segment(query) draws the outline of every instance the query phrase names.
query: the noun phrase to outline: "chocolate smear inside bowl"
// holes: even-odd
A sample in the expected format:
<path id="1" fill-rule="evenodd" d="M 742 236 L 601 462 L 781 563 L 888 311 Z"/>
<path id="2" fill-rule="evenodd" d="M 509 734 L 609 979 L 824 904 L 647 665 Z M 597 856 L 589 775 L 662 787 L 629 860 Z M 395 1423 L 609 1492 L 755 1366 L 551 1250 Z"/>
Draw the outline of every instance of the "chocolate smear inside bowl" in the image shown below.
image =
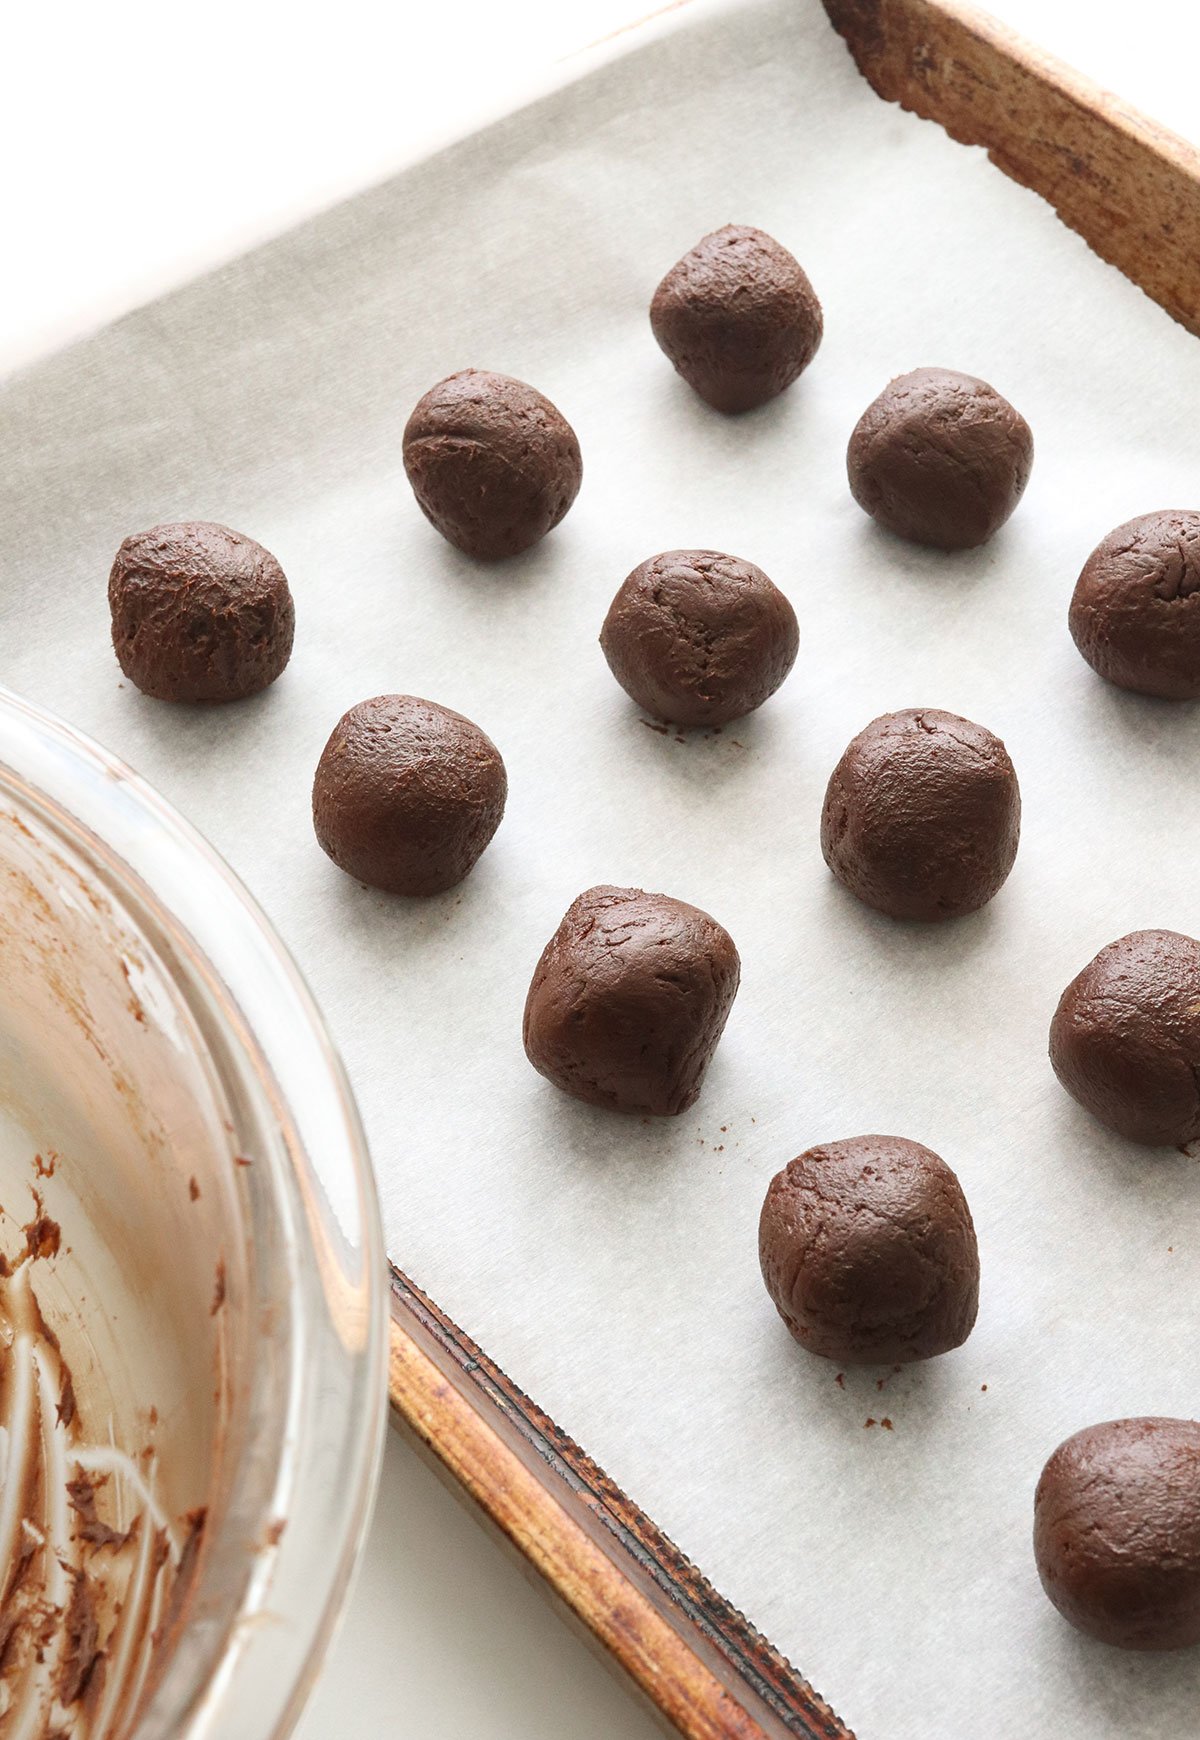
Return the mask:
<path id="1" fill-rule="evenodd" d="M 0 1589 L 0 1733 L 18 1740 L 134 1740 L 135 1735 L 227 1732 L 228 1698 L 236 1695 L 239 1733 L 271 1735 L 319 1652 L 366 1519 L 382 1426 L 384 1294 L 377 1228 L 355 1218 L 374 1209 L 357 1119 L 313 1013 L 274 940 L 225 869 L 146 786 L 68 729 L 10 697 L 0 697 Z M 327 1174 L 307 1162 L 321 1134 Z M 327 1479 L 332 1455 L 346 1473 L 335 1492 Z M 256 1644 L 265 1610 L 274 1618 L 265 1649 Z"/>

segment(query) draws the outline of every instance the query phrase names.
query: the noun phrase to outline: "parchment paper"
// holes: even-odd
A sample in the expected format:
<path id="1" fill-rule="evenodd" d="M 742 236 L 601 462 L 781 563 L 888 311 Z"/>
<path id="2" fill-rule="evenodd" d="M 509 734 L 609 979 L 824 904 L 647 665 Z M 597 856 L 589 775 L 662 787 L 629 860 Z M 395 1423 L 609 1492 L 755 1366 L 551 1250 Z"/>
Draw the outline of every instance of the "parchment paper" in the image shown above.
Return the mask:
<path id="1" fill-rule="evenodd" d="M 1029 1545 L 1032 1491 L 1045 1456 L 1068 1431 L 1117 1414 L 1196 1413 L 1200 1182 L 1195 1161 L 1110 1139 L 1060 1091 L 1045 1060 L 1047 1025 L 1060 989 L 1102 944 L 1137 926 L 1200 930 L 1200 710 L 1125 697 L 1095 679 L 1069 642 L 1065 609 L 1081 561 L 1109 527 L 1139 511 L 1198 504 L 1200 346 L 982 158 L 871 95 L 814 3 L 773 0 L 701 11 L 668 35 L 9 384 L 2 393 L 0 680 L 68 715 L 147 774 L 207 832 L 260 897 L 313 983 L 348 1062 L 374 1145 L 392 1253 L 601 1462 L 869 1740 L 1160 1737 L 1195 1733 L 1200 1656 L 1129 1658 L 1075 1636 L 1040 1595 Z M 769 1176 L 808 1144 L 873 1130 L 927 1142 L 957 1169 L 975 1212 L 984 1266 L 980 1322 L 963 1350 L 901 1375 L 836 1373 L 790 1343 L 757 1275 L 756 1218 Z M 597 880 L 660 888 L 709 908 L 740 945 L 744 983 L 699 1107 L 678 1121 L 641 1124 L 570 1103 L 530 1071 L 519 1044 L 523 996 L 537 955 L 573 896 Z M 898 926 L 859 907 L 831 882 L 818 847 L 825 779 L 849 737 L 877 713 L 909 704 L 956 709 L 1004 736 L 1023 783 L 1025 832 L 1012 880 L 982 915 L 937 929 Z M 335 718 L 357 699 L 391 689 L 438 698 L 483 724 L 507 757 L 512 799 L 498 838 L 461 891 L 422 905 L 365 892 L 326 862 L 310 833 L 310 773 Z M 300 628 L 291 669 L 266 696 L 232 709 L 173 710 L 123 687 L 107 646 L 106 571 L 124 533 L 169 517 L 214 517 L 253 533 L 279 556 L 295 588 Z M 610 678 L 595 640 L 610 595 L 636 561 L 673 545 L 715 545 L 758 561 L 795 600 L 804 639 L 792 679 L 752 721 L 680 742 L 649 729 Z M 1036 431 L 1034 478 L 1011 525 L 983 552 L 945 558 L 879 535 L 848 498 L 842 454 L 856 416 L 891 375 L 927 362 L 978 372 L 1012 398 Z M 533 554 L 503 569 L 473 567 L 421 518 L 401 474 L 400 434 L 412 402 L 439 376 L 467 364 L 509 371 L 539 384 L 576 424 L 585 457 L 585 487 L 566 523 Z M 798 252 L 826 305 L 827 339 L 802 383 L 759 414 L 728 421 L 702 407 L 652 343 L 645 311 L 658 276 L 703 233 L 731 219 L 763 225 Z"/>

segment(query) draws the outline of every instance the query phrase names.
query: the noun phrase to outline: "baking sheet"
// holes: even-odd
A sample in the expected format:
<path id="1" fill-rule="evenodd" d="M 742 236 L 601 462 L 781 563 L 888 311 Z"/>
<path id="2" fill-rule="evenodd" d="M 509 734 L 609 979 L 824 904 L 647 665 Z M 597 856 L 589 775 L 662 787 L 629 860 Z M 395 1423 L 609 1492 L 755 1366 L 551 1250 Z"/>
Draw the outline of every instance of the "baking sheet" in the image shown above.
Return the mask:
<path id="1" fill-rule="evenodd" d="M 1029 1545 L 1032 1491 L 1044 1457 L 1069 1430 L 1119 1413 L 1196 1413 L 1200 1176 L 1184 1155 L 1134 1150 L 1095 1127 L 1058 1089 L 1045 1058 L 1047 1024 L 1062 985 L 1105 941 L 1138 926 L 1200 931 L 1200 711 L 1118 695 L 1085 668 L 1066 634 L 1065 607 L 1080 563 L 1105 530 L 1136 512 L 1196 503 L 1200 346 L 982 158 L 872 96 L 813 0 L 711 7 L 499 125 L 9 383 L 0 395 L 0 680 L 67 715 L 142 770 L 209 835 L 256 892 L 311 979 L 347 1060 L 374 1146 L 392 1254 L 662 1525 L 867 1739 L 1193 1734 L 1200 1656 L 1128 1658 L 1074 1635 L 1040 1595 Z M 757 1274 L 756 1217 L 769 1176 L 808 1144 L 877 1129 L 925 1141 L 956 1167 L 975 1213 L 984 1268 L 980 1322 L 963 1350 L 900 1375 L 846 1373 L 801 1354 L 778 1323 Z M 519 1038 L 523 997 L 536 956 L 574 894 L 598 880 L 660 888 L 712 910 L 740 945 L 744 984 L 699 1106 L 676 1122 L 631 1122 L 564 1100 L 525 1065 Z M 1026 826 L 1014 876 L 988 910 L 944 929 L 897 926 L 857 906 L 826 874 L 817 835 L 825 779 L 849 737 L 877 713 L 913 704 L 960 710 L 1004 736 L 1022 780 Z M 389 689 L 429 695 L 476 718 L 505 753 L 512 791 L 504 826 L 467 885 L 423 905 L 363 891 L 327 863 L 310 834 L 310 774 L 333 721 L 353 701 Z M 265 697 L 219 711 L 168 709 L 123 686 L 107 648 L 106 571 L 124 533 L 169 517 L 216 517 L 254 534 L 280 557 L 297 597 L 298 640 L 289 672 Z M 650 730 L 611 680 L 595 640 L 610 595 L 636 561 L 676 544 L 723 547 L 759 562 L 795 601 L 803 641 L 783 692 L 750 721 L 684 741 Z M 1036 431 L 1034 476 L 1018 515 L 986 550 L 946 558 L 879 535 L 847 496 L 842 453 L 855 417 L 891 375 L 927 362 L 978 372 L 1012 398 Z M 475 568 L 432 533 L 403 482 L 399 440 L 408 409 L 435 378 L 469 364 L 530 378 L 571 417 L 585 452 L 585 487 L 563 527 L 507 568 Z M 753 416 L 723 420 L 690 395 L 652 344 L 645 312 L 656 279 L 701 234 L 730 220 L 761 224 L 798 252 L 825 303 L 827 338 L 800 386 Z"/>

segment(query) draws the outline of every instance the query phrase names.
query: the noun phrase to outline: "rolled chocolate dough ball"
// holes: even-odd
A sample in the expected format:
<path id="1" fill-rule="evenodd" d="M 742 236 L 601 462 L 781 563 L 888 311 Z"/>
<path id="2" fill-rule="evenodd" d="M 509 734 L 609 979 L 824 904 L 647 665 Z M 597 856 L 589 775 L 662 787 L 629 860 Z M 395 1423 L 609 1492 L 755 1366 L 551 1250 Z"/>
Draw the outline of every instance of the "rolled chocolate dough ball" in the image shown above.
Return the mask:
<path id="1" fill-rule="evenodd" d="M 1142 1144 L 1183 1146 L 1200 1138 L 1200 942 L 1167 929 L 1133 932 L 1106 946 L 1063 991 L 1050 1028 L 1050 1060 L 1061 1083 L 1080 1105 L 1115 1133 Z"/>
<path id="2" fill-rule="evenodd" d="M 624 1112 L 663 1115 L 681 1114 L 695 1102 L 733 1002 L 740 979 L 740 958 L 730 935 L 705 912 L 666 895 L 600 885 L 576 898 L 540 958 L 526 1000 L 523 1035 L 526 1053 L 534 1068 L 565 1092 L 586 1102 Z"/>
<path id="3" fill-rule="evenodd" d="M 417 402 L 403 434 L 403 456 L 407 475 L 423 513 L 448 541 L 470 556 L 488 561 L 511 557 L 533 546 L 562 520 L 578 493 L 583 473 L 576 434 L 557 408 L 542 394 L 519 379 L 470 368 L 443 379 Z"/>
<path id="4" fill-rule="evenodd" d="M 217 703 L 243 699 L 268 687 L 286 667 L 293 646 L 295 614 L 288 583 L 276 559 L 256 541 L 215 522 L 164 523 L 123 540 L 111 569 L 108 589 L 114 649 L 123 672 L 146 695 L 167 701 Z"/>
<path id="5" fill-rule="evenodd" d="M 1011 872 L 1019 840 L 1021 805 L 1015 770 L 1002 742 L 984 727 L 950 713 L 932 709 L 911 709 L 878 717 L 851 741 L 829 780 L 822 817 L 821 842 L 825 861 L 838 880 L 864 903 L 894 918 L 939 921 L 971 913 L 989 902 Z"/>
<path id="6" fill-rule="evenodd" d="M 1200 700 L 1200 512 L 1176 510 L 1146 514 L 1115 528 L 1092 553 L 1078 578 L 1069 612 L 1069 629 L 1081 654 L 1100 675 L 1118 687 L 1171 700 Z"/>
<path id="7" fill-rule="evenodd" d="M 973 1219 L 956 1176 L 940 1157 L 922 1145 L 896 1136 L 868 1135 L 814 1147 L 789 1163 L 770 1183 L 760 1216 L 759 1245 L 761 1268 L 768 1292 L 791 1333 L 809 1351 L 845 1364 L 917 1361 L 958 1347 L 972 1331 L 978 1308 L 979 1262 Z"/>
<path id="8" fill-rule="evenodd" d="M 761 569 L 749 562 L 711 550 L 674 550 L 655 556 L 634 569 L 616 594 L 601 630 L 601 647 L 617 681 L 641 708 L 661 719 L 687 726 L 723 724 L 755 710 L 779 687 L 795 662 L 799 630 L 792 605 Z"/>
<path id="9" fill-rule="evenodd" d="M 452 710 L 412 696 L 386 695 L 360 702 L 340 719 L 321 754 L 313 785 L 313 819 L 318 842 L 335 864 L 361 882 L 394 894 L 423 896 L 438 894 L 458 884 L 471 870 L 499 827 L 507 796 L 506 770 L 496 746 L 474 723 Z"/>
<path id="10" fill-rule="evenodd" d="M 991 385 L 974 377 L 938 368 L 920 368 L 893 380 L 865 411 L 851 435 L 846 459 L 850 486 L 854 499 L 879 525 L 904 539 L 949 551 L 982 545 L 1008 520 L 1026 487 L 1033 459 L 1033 438 L 1027 423 Z"/>
<path id="11" fill-rule="evenodd" d="M 1035 1496 L 1034 1553 L 1043 1588 L 1053 1604 L 1072 1625 L 1104 1642 L 1129 1650 L 1151 1651 L 1184 1648 L 1200 1643 L 1200 1422 L 1154 1416 L 1108 1421 L 1079 1431 L 1058 1447 L 1044 1467 Z"/>
<path id="12" fill-rule="evenodd" d="M 822 339 L 822 309 L 808 278 L 792 254 L 761 229 L 730 224 L 705 237 L 672 267 L 655 291 L 650 312 L 652 330 L 659 345 L 679 373 L 705 401 L 723 413 L 739 413 L 764 404 L 787 388 L 810 363 Z"/>

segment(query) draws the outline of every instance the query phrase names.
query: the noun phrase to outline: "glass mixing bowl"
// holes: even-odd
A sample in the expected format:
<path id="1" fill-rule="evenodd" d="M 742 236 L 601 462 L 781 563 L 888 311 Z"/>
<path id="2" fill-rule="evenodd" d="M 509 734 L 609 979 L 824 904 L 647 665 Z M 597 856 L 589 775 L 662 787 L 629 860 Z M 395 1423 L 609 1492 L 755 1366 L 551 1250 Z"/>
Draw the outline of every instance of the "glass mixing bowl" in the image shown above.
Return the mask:
<path id="1" fill-rule="evenodd" d="M 178 815 L 127 768 L 60 722 L 0 690 L 0 1579 L 0 1726 L 8 1740 L 37 1740 L 60 1731 L 94 1740 L 272 1740 L 289 1732 L 323 1656 L 370 1516 L 385 1418 L 386 1281 L 382 1238 L 370 1164 L 352 1096 L 315 1006 L 281 945 L 233 875 Z"/>

